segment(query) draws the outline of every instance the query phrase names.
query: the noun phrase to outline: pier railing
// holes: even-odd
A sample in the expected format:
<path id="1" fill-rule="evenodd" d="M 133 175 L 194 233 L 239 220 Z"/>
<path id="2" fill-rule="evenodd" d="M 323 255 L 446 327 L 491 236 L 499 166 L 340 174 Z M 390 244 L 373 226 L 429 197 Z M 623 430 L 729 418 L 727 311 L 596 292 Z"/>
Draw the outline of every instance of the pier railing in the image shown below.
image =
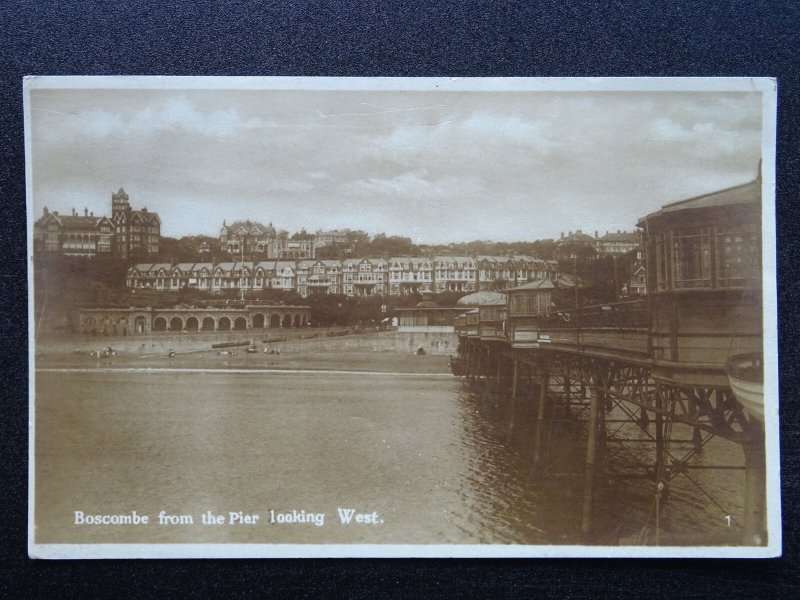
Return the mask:
<path id="1" fill-rule="evenodd" d="M 583 307 L 577 309 L 556 311 L 540 318 L 541 328 L 603 328 L 626 329 L 640 329 L 647 330 L 650 326 L 650 318 L 646 299 L 637 299 L 631 301 Z"/>

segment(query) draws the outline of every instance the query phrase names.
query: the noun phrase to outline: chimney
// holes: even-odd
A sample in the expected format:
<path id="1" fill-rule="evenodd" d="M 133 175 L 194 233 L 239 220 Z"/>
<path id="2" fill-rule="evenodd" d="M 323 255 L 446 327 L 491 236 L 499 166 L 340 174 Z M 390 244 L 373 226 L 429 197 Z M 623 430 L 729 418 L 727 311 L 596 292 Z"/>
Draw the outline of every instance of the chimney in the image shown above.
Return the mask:
<path id="1" fill-rule="evenodd" d="M 53 211 L 53 215 L 57 217 L 58 215 L 59 217 L 59 215 L 58 211 Z"/>
<path id="2" fill-rule="evenodd" d="M 560 235 L 560 239 L 563 240 L 565 239 L 565 235 L 563 231 L 562 231 Z"/>
<path id="3" fill-rule="evenodd" d="M 595 234 L 594 235 L 595 239 L 598 239 L 599 238 L 599 234 L 598 230 L 595 230 Z"/>
<path id="4" fill-rule="evenodd" d="M 93 211 L 90 212 L 90 217 L 93 217 Z"/>
<path id="5" fill-rule="evenodd" d="M 72 209 L 72 216 L 76 216 L 77 214 L 77 213 L 74 207 Z"/>
<path id="6" fill-rule="evenodd" d="M 84 216 L 88 216 L 88 209 L 86 206 L 84 209 Z"/>
<path id="7" fill-rule="evenodd" d="M 46 216 L 49 214 L 49 211 L 47 207 L 45 206 L 43 210 L 43 215 Z"/>

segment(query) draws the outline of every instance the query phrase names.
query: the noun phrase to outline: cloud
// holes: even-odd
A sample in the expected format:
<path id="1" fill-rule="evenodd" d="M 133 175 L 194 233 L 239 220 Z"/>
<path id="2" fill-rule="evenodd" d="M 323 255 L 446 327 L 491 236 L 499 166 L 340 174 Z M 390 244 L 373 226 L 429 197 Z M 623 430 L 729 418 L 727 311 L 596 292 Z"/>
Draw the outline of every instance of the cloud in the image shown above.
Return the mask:
<path id="1" fill-rule="evenodd" d="M 112 191 L 123 185 L 136 206 L 146 204 L 161 214 L 166 235 L 187 235 L 205 222 L 205 232 L 215 232 L 224 218 L 256 218 L 286 229 L 348 227 L 412 236 L 421 241 L 455 241 L 471 237 L 515 240 L 557 236 L 561 230 L 632 228 L 638 217 L 671 201 L 751 179 L 760 156 L 760 98 L 758 94 L 636 93 L 553 93 L 271 92 L 207 92 L 93 91 L 51 91 L 33 98 L 34 207 L 67 210 L 73 202 L 97 211 L 105 210 Z"/>
<path id="2" fill-rule="evenodd" d="M 132 138 L 145 138 L 163 133 L 197 135 L 208 137 L 233 135 L 249 129 L 261 129 L 269 126 L 269 122 L 256 118 L 243 119 L 235 108 L 225 108 L 217 110 L 201 110 L 185 96 L 173 96 L 150 104 L 133 113 L 114 112 L 101 108 L 81 110 L 75 113 L 54 113 L 74 118 L 61 121 L 58 133 L 63 137 L 66 134 L 96 139 L 104 139 L 112 137 L 128 140 Z"/>

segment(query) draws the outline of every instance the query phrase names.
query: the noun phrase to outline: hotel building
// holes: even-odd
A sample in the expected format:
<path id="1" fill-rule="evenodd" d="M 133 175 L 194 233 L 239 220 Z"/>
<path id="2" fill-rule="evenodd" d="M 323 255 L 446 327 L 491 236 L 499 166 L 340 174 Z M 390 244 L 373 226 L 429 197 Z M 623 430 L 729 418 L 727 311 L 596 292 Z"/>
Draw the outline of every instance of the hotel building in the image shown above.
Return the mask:
<path id="1" fill-rule="evenodd" d="M 220 294 L 243 289 L 247 292 L 269 289 L 292 291 L 306 297 L 316 294 L 342 294 L 350 296 L 391 295 L 454 291 L 472 292 L 481 289 L 504 289 L 544 278 L 555 278 L 557 263 L 526 256 L 498 257 L 437 256 L 432 258 L 423 257 L 361 258 L 338 260 L 276 260 L 223 262 L 138 264 L 130 268 L 127 275 L 128 288 L 173 291 L 185 288 L 197 289 Z"/>

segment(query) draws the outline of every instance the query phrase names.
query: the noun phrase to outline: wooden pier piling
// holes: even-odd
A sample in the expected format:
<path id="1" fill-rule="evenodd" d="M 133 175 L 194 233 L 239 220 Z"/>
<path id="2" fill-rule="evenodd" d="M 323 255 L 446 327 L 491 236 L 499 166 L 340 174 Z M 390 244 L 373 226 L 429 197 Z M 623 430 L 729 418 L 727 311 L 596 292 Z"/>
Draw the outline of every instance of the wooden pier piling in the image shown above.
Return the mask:
<path id="1" fill-rule="evenodd" d="M 542 453 L 544 444 L 545 426 L 545 421 L 549 412 L 548 402 L 549 400 L 547 392 L 549 383 L 549 372 L 543 371 L 540 375 L 538 400 L 537 415 L 535 444 L 534 451 L 534 462 L 536 469 L 540 466 L 542 458 Z"/>
<path id="2" fill-rule="evenodd" d="M 592 533 L 593 504 L 596 462 L 598 424 L 598 419 L 601 408 L 599 395 L 595 386 L 592 390 L 590 402 L 589 423 L 585 466 L 584 491 L 581 530 L 585 539 Z"/>

